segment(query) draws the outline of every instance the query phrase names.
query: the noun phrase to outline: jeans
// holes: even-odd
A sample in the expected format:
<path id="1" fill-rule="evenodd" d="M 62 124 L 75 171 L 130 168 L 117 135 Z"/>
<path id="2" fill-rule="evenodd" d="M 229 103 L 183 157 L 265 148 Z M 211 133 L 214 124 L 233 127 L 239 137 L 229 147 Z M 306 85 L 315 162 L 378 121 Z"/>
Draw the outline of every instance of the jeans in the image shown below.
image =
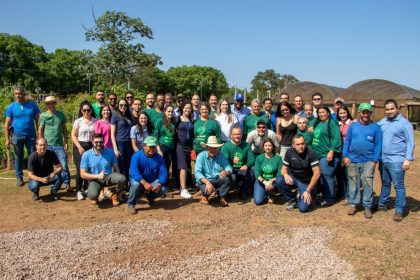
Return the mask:
<path id="1" fill-rule="evenodd" d="M 104 180 L 95 180 L 89 181 L 88 189 L 87 193 L 87 197 L 92 200 L 96 200 L 99 196 L 100 192 L 105 186 L 109 187 L 114 186 L 116 185 L 114 193 L 120 193 L 125 188 L 127 181 L 126 177 L 118 172 L 114 172 L 107 175 Z"/>
<path id="2" fill-rule="evenodd" d="M 246 193 L 248 189 L 252 188 L 253 183 L 254 185 L 255 177 L 254 168 L 252 167 L 245 172 L 243 172 L 238 170 L 234 171 L 235 179 L 236 182 L 242 182 L 240 186 L 240 189 L 239 191 L 242 195 L 242 193 Z"/>
<path id="3" fill-rule="evenodd" d="M 59 190 L 63 181 L 61 174 L 59 174 L 55 176 L 52 181 L 50 181 L 46 184 L 40 182 L 35 180 L 29 180 L 28 187 L 30 191 L 34 193 L 39 194 L 39 190 L 41 186 L 44 186 L 51 185 L 51 193 L 56 194 Z"/>
<path id="4" fill-rule="evenodd" d="M 326 158 L 326 157 L 319 159 L 319 163 L 321 175 L 320 178 L 321 190 L 323 197 L 327 202 L 332 203 L 334 199 L 334 177 L 335 172 L 341 161 L 341 157 L 337 154 L 335 153 L 333 157 L 332 161 L 328 162 Z"/>
<path id="5" fill-rule="evenodd" d="M 348 168 L 349 197 L 350 206 L 355 207 L 359 204 L 361 199 L 360 188 L 360 181 L 363 187 L 363 205 L 365 209 L 371 209 L 373 202 L 373 186 L 374 168 L 371 162 L 367 162 L 365 163 L 350 163 L 350 166 Z"/>
<path id="6" fill-rule="evenodd" d="M 48 149 L 56 153 L 57 156 L 61 166 L 62 166 L 62 170 L 63 169 L 61 173 L 62 179 L 63 177 L 64 184 L 69 185 L 70 183 L 70 174 L 67 160 L 67 156 L 66 151 L 65 151 L 63 146 L 48 146 Z"/>
<path id="7" fill-rule="evenodd" d="M 160 145 L 160 148 L 162 152 L 166 167 L 168 172 L 168 176 L 169 176 L 171 164 L 172 166 L 172 176 L 175 180 L 176 184 L 178 184 L 179 180 L 179 170 L 177 170 L 176 163 L 176 153 L 175 148 L 169 148 L 168 146 L 164 145 Z"/>
<path id="8" fill-rule="evenodd" d="M 343 165 L 342 167 L 340 164 L 336 171 L 335 175 L 337 182 L 337 192 L 336 197 L 339 198 L 345 197 L 345 199 L 349 200 L 349 196 L 348 177 L 348 170 L 347 166 Z"/>
<path id="9" fill-rule="evenodd" d="M 273 189 L 269 191 L 266 191 L 265 187 L 260 181 L 256 180 L 255 179 L 254 188 L 253 196 L 255 205 L 262 205 L 264 202 L 264 198 L 267 196 L 273 195 L 275 190 L 278 189 L 278 186 L 276 182 L 273 182 Z"/>
<path id="10" fill-rule="evenodd" d="M 135 206 L 140 192 L 145 192 L 145 189 L 143 185 L 139 182 L 132 179 L 130 181 L 130 187 L 128 201 L 127 200 L 128 205 L 130 205 Z M 166 187 L 162 185 L 160 192 L 158 193 L 151 191 L 145 194 L 148 200 L 153 200 L 158 197 L 162 197 L 166 192 Z M 152 185 L 154 185 L 153 182 Z"/>
<path id="11" fill-rule="evenodd" d="M 292 185 L 288 185 L 285 181 L 283 176 L 280 176 L 276 178 L 276 183 L 277 187 L 289 202 L 296 202 L 297 200 L 297 204 L 298 208 L 302 213 L 307 212 L 310 210 L 310 204 L 305 203 L 301 196 L 306 190 L 308 186 L 308 184 L 306 184 L 298 180 L 293 176 L 291 176 L 293 180 L 293 184 Z M 296 188 L 297 190 L 297 197 L 296 199 L 296 195 L 292 192 L 291 188 Z M 313 195 L 312 192 L 311 195 Z"/>
<path id="12" fill-rule="evenodd" d="M 13 133 L 12 139 L 12 143 L 14 148 L 15 160 L 15 170 L 16 178 L 22 178 L 23 176 L 23 168 L 24 148 L 26 145 L 28 156 L 34 152 L 35 150 L 35 136 L 22 136 L 14 134 Z"/>
<path id="13" fill-rule="evenodd" d="M 228 193 L 235 180 L 235 176 L 236 175 L 232 174 L 230 175 L 225 177 L 221 179 L 220 178 L 209 180 L 216 190 L 218 189 L 219 191 L 219 197 L 224 198 Z M 201 191 L 202 195 L 208 197 L 209 195 L 210 194 L 206 194 L 206 185 L 201 182 L 199 182 L 199 187 Z"/>
<path id="14" fill-rule="evenodd" d="M 406 205 L 406 194 L 404 182 L 405 172 L 402 168 L 403 162 L 387 163 L 389 162 L 384 163 L 380 162 L 379 167 L 380 172 L 381 176 L 382 184 L 381 192 L 378 205 L 385 206 L 388 201 L 389 201 L 391 189 L 391 182 L 393 182 L 396 193 L 395 211 L 399 213 L 403 213 Z"/>
<path id="15" fill-rule="evenodd" d="M 117 141 L 117 146 L 120 153 L 120 157 L 118 159 L 118 166 L 121 173 L 127 178 L 129 178 L 129 171 L 131 159 L 133 152 L 132 146 L 130 141 Z"/>

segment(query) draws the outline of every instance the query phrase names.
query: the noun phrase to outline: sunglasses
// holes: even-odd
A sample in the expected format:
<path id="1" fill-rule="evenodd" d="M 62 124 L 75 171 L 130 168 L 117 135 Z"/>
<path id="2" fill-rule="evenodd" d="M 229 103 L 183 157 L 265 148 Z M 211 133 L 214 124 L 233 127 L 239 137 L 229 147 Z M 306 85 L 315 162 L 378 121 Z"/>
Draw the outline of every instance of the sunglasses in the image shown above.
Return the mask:
<path id="1" fill-rule="evenodd" d="M 91 109 L 82 109 L 82 112 L 91 112 Z"/>
<path id="2" fill-rule="evenodd" d="M 127 96 L 126 99 L 133 99 L 133 96 Z"/>
<path id="3" fill-rule="evenodd" d="M 99 144 L 103 144 L 105 142 L 103 141 L 95 141 L 92 143 L 99 145 Z"/>
<path id="4" fill-rule="evenodd" d="M 265 126 L 257 126 L 258 129 L 265 129 L 267 127 Z"/>
<path id="5" fill-rule="evenodd" d="M 321 100 L 321 98 L 315 98 L 312 100 L 317 101 Z"/>
<path id="6" fill-rule="evenodd" d="M 128 105 L 126 104 L 119 104 L 119 107 L 128 107 Z"/>

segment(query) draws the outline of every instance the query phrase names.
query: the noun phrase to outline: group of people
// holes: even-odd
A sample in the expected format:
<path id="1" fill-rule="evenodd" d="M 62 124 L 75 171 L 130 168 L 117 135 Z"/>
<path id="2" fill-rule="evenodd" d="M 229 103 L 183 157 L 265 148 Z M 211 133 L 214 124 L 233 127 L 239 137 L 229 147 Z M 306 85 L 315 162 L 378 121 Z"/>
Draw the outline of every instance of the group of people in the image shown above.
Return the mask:
<path id="1" fill-rule="evenodd" d="M 170 94 L 147 94 L 144 109 L 142 100 L 129 91 L 119 100 L 114 92 L 107 96 L 103 90 L 97 90 L 95 102 L 83 101 L 80 105 L 78 118 L 74 121 L 71 134 L 76 175 L 75 186 L 77 199 L 82 200 L 87 196 L 94 204 L 110 198 L 114 206 L 119 205 L 127 193 L 128 212 L 135 215 L 137 199 L 143 192 L 151 206 L 158 197 L 171 196 L 168 185 L 170 172 L 182 198 L 191 199 L 189 189 L 197 187 L 202 194 L 201 203 L 208 204 L 216 197 L 221 206 L 228 206 L 227 195 L 232 187 L 237 186 L 240 199 L 245 200 L 252 191 L 255 205 L 275 202 L 276 193 L 281 193 L 287 200 L 287 210 L 297 208 L 302 212 L 309 211 L 315 198 L 320 194 L 320 206 L 329 206 L 342 197 L 349 206 L 348 215 L 354 215 L 362 202 L 366 219 L 372 218 L 373 198 L 373 178 L 377 165 L 381 174 L 382 187 L 377 210 L 387 211 L 392 181 L 395 187 L 396 195 L 394 221 L 402 220 L 406 200 L 404 177 L 413 160 L 414 134 L 410 122 L 400 115 L 397 102 L 391 99 L 385 102 L 385 118 L 378 123 L 372 122 L 372 106 L 367 103 L 360 104 L 355 120 L 341 98 L 336 99 L 333 109 L 323 104 L 323 95 L 317 92 L 312 95 L 312 103 L 304 104 L 302 96 L 295 96 L 292 105 L 287 94 L 282 94 L 276 111 L 272 111 L 273 99 L 252 100 L 249 108 L 245 106 L 243 93 L 235 93 L 233 105 L 226 99 L 218 100 L 217 95 L 211 95 L 208 102 L 201 101 L 199 95 L 193 95 L 191 101 L 181 94 L 175 97 Z M 68 136 L 66 115 L 56 109 L 57 101 L 53 95 L 45 99 L 47 110 L 41 113 L 35 102 L 26 99 L 23 88 L 15 88 L 14 93 L 15 101 L 6 108 L 5 134 L 7 148 L 14 146 L 17 186 L 24 185 L 22 166 L 25 145 L 29 156 L 28 161 L 29 188 L 34 200 L 39 200 L 39 187 L 50 185 L 52 198 L 57 199 L 57 193 L 63 183 L 67 191 L 72 191 L 67 156 Z"/>

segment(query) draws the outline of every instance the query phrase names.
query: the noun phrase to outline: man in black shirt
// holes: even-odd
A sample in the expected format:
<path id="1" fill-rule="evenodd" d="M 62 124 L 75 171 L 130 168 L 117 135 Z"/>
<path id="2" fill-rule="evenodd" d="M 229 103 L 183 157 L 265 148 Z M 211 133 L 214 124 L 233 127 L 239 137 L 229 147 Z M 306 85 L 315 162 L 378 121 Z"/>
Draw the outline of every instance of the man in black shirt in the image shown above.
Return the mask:
<path id="1" fill-rule="evenodd" d="M 283 160 L 283 164 L 281 172 L 282 176 L 276 179 L 277 186 L 289 202 L 287 210 L 291 210 L 296 207 L 296 203 L 301 212 L 309 212 L 309 207 L 312 201 L 312 193 L 317 182 L 320 176 L 319 162 L 315 152 L 311 149 L 306 147 L 304 137 L 301 135 L 295 135 L 292 140 L 293 149 L 288 150 Z M 291 188 L 297 188 L 297 197 L 292 193 Z"/>
<path id="2" fill-rule="evenodd" d="M 39 190 L 41 186 L 51 185 L 51 195 L 54 200 L 58 200 L 57 193 L 60 188 L 63 181 L 61 174 L 62 168 L 59 161 L 57 156 L 54 152 L 47 149 L 48 146 L 45 138 L 39 137 L 36 142 L 36 151 L 31 154 L 28 159 L 28 171 L 29 183 L 28 187 L 32 193 L 32 200 L 39 200 Z"/>

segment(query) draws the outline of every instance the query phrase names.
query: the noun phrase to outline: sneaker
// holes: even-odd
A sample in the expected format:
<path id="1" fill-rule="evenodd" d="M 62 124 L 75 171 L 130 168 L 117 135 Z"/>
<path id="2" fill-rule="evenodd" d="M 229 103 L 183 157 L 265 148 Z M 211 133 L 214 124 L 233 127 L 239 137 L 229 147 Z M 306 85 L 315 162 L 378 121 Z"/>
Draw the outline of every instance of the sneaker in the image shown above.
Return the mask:
<path id="1" fill-rule="evenodd" d="M 329 207 L 333 205 L 333 203 L 332 202 L 328 202 L 325 200 L 323 200 L 320 204 L 321 207 Z"/>
<path id="2" fill-rule="evenodd" d="M 398 222 L 402 221 L 403 217 L 403 213 L 397 212 L 396 211 L 393 219 L 393 220 L 397 222 Z"/>
<path id="3" fill-rule="evenodd" d="M 78 191 L 76 196 L 77 198 L 77 200 L 84 200 L 85 198 L 82 192 L 80 191 Z"/>
<path id="4" fill-rule="evenodd" d="M 131 215 L 133 215 L 137 213 L 137 210 L 136 210 L 134 205 L 130 205 L 129 203 L 128 208 L 128 213 Z"/>
<path id="5" fill-rule="evenodd" d="M 67 192 L 72 192 L 73 191 L 70 185 L 71 184 L 65 184 L 65 188 Z"/>
<path id="6" fill-rule="evenodd" d="M 102 189 L 97 199 L 97 201 L 100 201 L 98 202 L 105 200 L 105 194 L 103 190 Z"/>
<path id="7" fill-rule="evenodd" d="M 366 219 L 370 219 L 372 218 L 372 214 L 370 209 L 369 208 L 365 208 L 364 213 L 364 215 Z"/>
<path id="8" fill-rule="evenodd" d="M 154 198 L 147 197 L 147 199 L 149 207 L 152 207 L 155 203 L 155 202 Z"/>
<path id="9" fill-rule="evenodd" d="M 357 211 L 356 207 L 350 206 L 348 211 L 347 214 L 350 215 L 355 215 Z"/>
<path id="10" fill-rule="evenodd" d="M 187 189 L 183 189 L 180 194 L 181 196 L 182 197 L 186 199 L 190 199 L 192 197 L 190 193 L 189 193 Z"/>
<path id="11" fill-rule="evenodd" d="M 297 205 L 296 201 L 289 201 L 287 207 L 285 208 L 289 211 L 290 211 L 294 210 L 296 207 L 297 209 Z"/>
<path id="12" fill-rule="evenodd" d="M 270 196 L 268 198 L 268 203 L 270 204 L 274 204 L 275 202 L 275 201 L 274 197 Z"/>
<path id="13" fill-rule="evenodd" d="M 201 204 L 208 205 L 209 203 L 209 201 L 207 197 L 203 196 L 200 201 Z"/>
<path id="14" fill-rule="evenodd" d="M 346 199 L 342 202 L 342 205 L 349 205 L 349 201 L 350 200 Z"/>
<path id="15" fill-rule="evenodd" d="M 24 183 L 23 178 L 19 177 L 21 178 L 17 178 L 16 185 L 16 186 L 20 186 L 19 187 L 24 185 Z"/>
<path id="16" fill-rule="evenodd" d="M 32 200 L 35 201 L 39 200 L 39 193 L 32 192 Z"/>
<path id="17" fill-rule="evenodd" d="M 118 194 L 113 194 L 111 198 L 112 200 L 112 204 L 114 207 L 120 205 L 119 197 Z"/>
<path id="18" fill-rule="evenodd" d="M 387 212 L 387 208 L 386 205 L 379 205 L 378 203 L 377 210 L 383 212 Z"/>
<path id="19" fill-rule="evenodd" d="M 104 200 L 109 199 L 111 199 L 112 195 L 112 192 L 109 190 L 105 190 L 107 191 L 103 191 L 104 196 Z M 126 192 L 121 192 L 121 197 L 124 193 Z"/>
<path id="20" fill-rule="evenodd" d="M 220 198 L 219 202 L 222 207 L 227 207 L 228 206 L 228 202 L 223 198 Z"/>

